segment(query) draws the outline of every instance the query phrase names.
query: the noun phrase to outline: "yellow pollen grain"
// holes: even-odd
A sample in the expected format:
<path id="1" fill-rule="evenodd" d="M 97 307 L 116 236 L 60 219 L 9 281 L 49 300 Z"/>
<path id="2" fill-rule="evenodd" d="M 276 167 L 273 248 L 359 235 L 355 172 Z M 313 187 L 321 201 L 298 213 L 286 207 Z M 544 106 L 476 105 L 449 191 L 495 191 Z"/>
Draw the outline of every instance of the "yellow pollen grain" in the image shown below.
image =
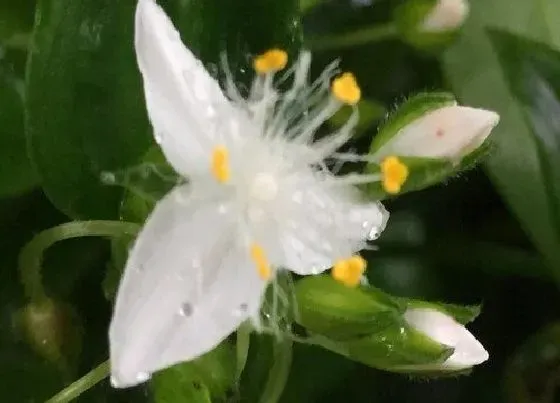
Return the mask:
<path id="1" fill-rule="evenodd" d="M 254 69 L 257 73 L 261 74 L 265 74 L 279 71 L 285 68 L 287 64 L 288 59 L 288 55 L 284 50 L 278 49 L 271 49 L 256 57 L 255 58 L 253 64 Z"/>
<path id="2" fill-rule="evenodd" d="M 358 103 L 361 97 L 361 91 L 358 85 L 355 77 L 352 73 L 346 72 L 341 75 L 333 80 L 331 88 L 334 96 L 340 101 L 346 104 L 350 105 L 354 105 Z"/>
<path id="3" fill-rule="evenodd" d="M 259 275 L 262 280 L 266 280 L 270 279 L 272 272 L 270 265 L 268 262 L 266 255 L 263 248 L 257 243 L 253 243 L 250 248 L 250 252 L 251 258 L 255 264 L 257 271 Z"/>
<path id="4" fill-rule="evenodd" d="M 380 164 L 382 176 L 382 182 L 384 190 L 388 193 L 393 194 L 399 193 L 409 174 L 409 169 L 405 164 L 401 162 L 399 158 L 395 156 L 388 156 Z"/>
<path id="5" fill-rule="evenodd" d="M 211 171 L 218 182 L 225 183 L 229 180 L 230 176 L 230 172 L 228 150 L 223 146 L 216 146 L 212 152 Z"/>
<path id="6" fill-rule="evenodd" d="M 367 262 L 358 254 L 347 259 L 342 259 L 336 262 L 331 272 L 333 278 L 348 287 L 354 287 L 358 286 L 367 266 Z"/>

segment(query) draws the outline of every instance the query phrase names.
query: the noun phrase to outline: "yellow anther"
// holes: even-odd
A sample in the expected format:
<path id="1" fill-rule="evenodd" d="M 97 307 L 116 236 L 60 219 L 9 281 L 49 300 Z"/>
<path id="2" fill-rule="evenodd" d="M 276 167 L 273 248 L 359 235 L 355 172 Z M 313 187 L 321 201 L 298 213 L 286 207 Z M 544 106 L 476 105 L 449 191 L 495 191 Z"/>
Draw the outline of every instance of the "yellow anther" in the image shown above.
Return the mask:
<path id="1" fill-rule="evenodd" d="M 261 279 L 266 280 L 270 279 L 272 272 L 271 268 L 263 248 L 259 244 L 253 243 L 250 248 L 250 254 L 252 259 L 256 266 L 259 275 Z"/>
<path id="2" fill-rule="evenodd" d="M 265 74 L 279 71 L 285 68 L 287 64 L 288 59 L 288 55 L 284 50 L 278 49 L 271 49 L 258 56 L 254 58 L 253 66 L 256 72 L 260 74 Z"/>
<path id="3" fill-rule="evenodd" d="M 395 156 L 388 156 L 380 164 L 382 176 L 383 189 L 388 193 L 393 194 L 399 193 L 409 174 L 409 169 L 405 164 L 401 162 L 399 158 Z"/>
<path id="4" fill-rule="evenodd" d="M 350 105 L 354 105 L 358 103 L 361 97 L 361 91 L 358 85 L 355 77 L 352 73 L 346 72 L 341 75 L 333 80 L 331 89 L 335 97 L 340 101 L 346 104 Z"/>
<path id="5" fill-rule="evenodd" d="M 229 160 L 228 155 L 228 150 L 223 146 L 218 146 L 214 148 L 212 154 L 211 169 L 212 173 L 218 182 L 225 183 L 229 180 L 230 176 Z"/>
<path id="6" fill-rule="evenodd" d="M 343 284 L 349 287 L 354 287 L 358 286 L 367 266 L 367 262 L 358 254 L 347 259 L 340 260 L 335 263 L 331 272 L 334 279 Z"/>

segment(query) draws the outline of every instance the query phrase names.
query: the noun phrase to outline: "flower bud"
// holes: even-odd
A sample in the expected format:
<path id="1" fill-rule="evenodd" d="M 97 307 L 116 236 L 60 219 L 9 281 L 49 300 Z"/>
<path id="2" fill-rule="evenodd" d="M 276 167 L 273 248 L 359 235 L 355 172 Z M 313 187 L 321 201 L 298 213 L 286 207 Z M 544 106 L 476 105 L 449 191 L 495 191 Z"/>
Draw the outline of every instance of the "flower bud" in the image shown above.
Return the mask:
<path id="1" fill-rule="evenodd" d="M 405 320 L 411 327 L 427 336 L 436 342 L 450 347 L 454 349 L 453 353 L 444 362 L 424 365 L 400 369 L 421 370 L 454 371 L 464 370 L 486 361 L 489 357 L 488 353 L 481 344 L 463 325 L 458 322 L 451 316 L 436 309 L 430 308 L 408 308 L 404 315 Z"/>
<path id="2" fill-rule="evenodd" d="M 421 25 L 421 30 L 425 32 L 439 32 L 453 30 L 460 28 L 463 24 L 469 12 L 469 3 L 465 0 L 438 0 L 436 4 L 424 19 Z"/>
<path id="3" fill-rule="evenodd" d="M 423 93 L 410 98 L 397 109 L 382 126 L 373 141 L 370 148 L 371 161 L 366 168 L 367 173 L 380 175 L 380 182 L 368 185 L 368 193 L 373 198 L 381 200 L 388 196 L 422 189 L 445 180 L 463 170 L 470 168 L 480 161 L 491 147 L 486 140 L 499 121 L 499 117 L 495 112 L 464 106 L 458 106 L 453 96 L 445 93 Z"/>
<path id="4" fill-rule="evenodd" d="M 53 301 L 49 299 L 41 302 L 31 302 L 20 310 L 17 315 L 15 324 L 25 340 L 34 351 L 48 361 L 53 363 L 64 371 L 72 371 L 81 351 L 82 337 L 82 327 L 78 316 L 71 306 Z"/>
<path id="5" fill-rule="evenodd" d="M 403 40 L 413 46 L 423 50 L 437 50 L 451 43 L 455 37 L 457 32 L 461 28 L 469 13 L 469 4 L 467 0 L 409 0 L 395 10 L 395 21 Z"/>
<path id="6" fill-rule="evenodd" d="M 371 146 L 378 149 L 373 153 L 379 160 L 392 155 L 403 157 L 442 158 L 458 163 L 464 157 L 480 147 L 490 134 L 492 130 L 499 122 L 499 115 L 492 111 L 450 104 L 429 111 L 408 122 L 381 145 L 379 140 Z"/>

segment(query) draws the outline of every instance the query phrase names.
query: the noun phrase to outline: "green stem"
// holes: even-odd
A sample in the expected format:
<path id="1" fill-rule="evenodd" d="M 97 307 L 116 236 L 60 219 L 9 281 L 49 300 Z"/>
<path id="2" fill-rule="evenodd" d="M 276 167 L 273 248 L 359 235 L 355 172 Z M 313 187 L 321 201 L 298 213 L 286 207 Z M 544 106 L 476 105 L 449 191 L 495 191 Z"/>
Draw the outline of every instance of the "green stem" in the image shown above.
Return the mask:
<path id="1" fill-rule="evenodd" d="M 250 338 L 252 330 L 250 324 L 244 322 L 237 331 L 236 340 L 236 378 L 237 382 L 239 382 L 247 361 L 250 343 Z"/>
<path id="2" fill-rule="evenodd" d="M 64 403 L 69 402 L 75 399 L 83 393 L 88 390 L 108 376 L 110 372 L 110 362 L 107 360 L 73 383 L 45 402 L 48 403 Z"/>
<path id="3" fill-rule="evenodd" d="M 288 379 L 289 372 L 291 367 L 293 353 L 292 348 L 293 342 L 288 338 L 284 337 L 273 344 L 274 357 L 274 362 L 270 370 L 268 378 L 263 392 L 259 401 L 259 403 L 274 403 L 278 402 L 282 394 Z"/>
<path id="4" fill-rule="evenodd" d="M 342 34 L 317 37 L 308 39 L 307 44 L 309 48 L 315 51 L 320 51 L 345 48 L 363 45 L 368 43 L 377 42 L 398 37 L 398 31 L 395 25 L 390 23 L 383 25 L 378 25 L 361 29 L 351 32 Z"/>
<path id="5" fill-rule="evenodd" d="M 26 296 L 32 301 L 39 302 L 46 300 L 48 298 L 42 283 L 41 269 L 44 256 L 46 250 L 56 243 L 60 241 L 74 238 L 96 236 L 107 237 L 116 237 L 124 235 L 134 235 L 139 231 L 140 226 L 134 223 L 115 221 L 77 221 L 60 225 L 41 232 L 25 245 L 20 252 L 18 262 L 21 278 Z"/>

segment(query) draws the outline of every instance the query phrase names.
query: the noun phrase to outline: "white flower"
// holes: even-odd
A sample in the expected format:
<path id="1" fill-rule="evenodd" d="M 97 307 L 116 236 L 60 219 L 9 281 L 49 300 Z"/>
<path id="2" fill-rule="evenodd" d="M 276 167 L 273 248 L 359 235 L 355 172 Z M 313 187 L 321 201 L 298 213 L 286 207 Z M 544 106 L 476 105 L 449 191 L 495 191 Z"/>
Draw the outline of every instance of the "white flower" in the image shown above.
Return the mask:
<path id="1" fill-rule="evenodd" d="M 347 142 L 357 121 L 356 112 L 341 129 L 318 141 L 312 141 L 316 130 L 344 104 L 356 105 L 360 97 L 360 89 L 351 73 L 340 74 L 331 82 L 337 71 L 334 63 L 311 85 L 307 81 L 311 55 L 305 51 L 280 80 L 292 87 L 282 94 L 273 85 L 274 74 L 287 65 L 287 53 L 273 49 L 256 58 L 254 64 L 257 75 L 247 100 L 240 96 L 229 73 L 226 84 L 226 96 L 197 59 L 181 42 L 179 34 L 161 8 L 152 0 L 139 0 L 136 13 L 135 45 L 139 67 L 142 74 L 148 113 L 158 142 L 171 165 L 188 180 L 188 184 L 177 186 L 157 204 L 132 248 L 119 289 L 110 330 L 111 371 L 114 385 L 118 387 L 130 386 L 146 380 L 152 372 L 195 358 L 212 349 L 248 318 L 257 324 L 263 293 L 278 269 L 287 269 L 301 275 L 317 274 L 336 264 L 338 279 L 351 286 L 359 283 L 365 261 L 353 255 L 384 229 L 388 215 L 380 203 L 363 201 L 354 185 L 380 180 L 379 176 L 351 175 L 334 177 L 324 162 L 337 159 L 336 150 Z"/>
<path id="2" fill-rule="evenodd" d="M 409 308 L 404 315 L 406 321 L 413 327 L 437 342 L 454 348 L 453 354 L 444 362 L 440 364 L 428 365 L 420 369 L 430 370 L 447 370 L 452 371 L 466 369 L 486 361 L 489 357 L 488 353 L 477 339 L 462 325 L 450 316 L 435 309 L 423 308 Z"/>
<path id="3" fill-rule="evenodd" d="M 446 158 L 458 163 L 464 157 L 481 146 L 499 121 L 499 115 L 492 111 L 456 105 L 450 105 L 439 108 L 423 115 L 402 128 L 375 152 L 375 157 L 380 161 L 389 156 L 394 155 L 405 157 Z"/>
<path id="4" fill-rule="evenodd" d="M 455 30 L 461 27 L 469 14 L 469 4 L 467 0 L 437 0 L 435 5 L 422 22 L 420 27 L 422 31 L 435 33 L 440 32 Z"/>

